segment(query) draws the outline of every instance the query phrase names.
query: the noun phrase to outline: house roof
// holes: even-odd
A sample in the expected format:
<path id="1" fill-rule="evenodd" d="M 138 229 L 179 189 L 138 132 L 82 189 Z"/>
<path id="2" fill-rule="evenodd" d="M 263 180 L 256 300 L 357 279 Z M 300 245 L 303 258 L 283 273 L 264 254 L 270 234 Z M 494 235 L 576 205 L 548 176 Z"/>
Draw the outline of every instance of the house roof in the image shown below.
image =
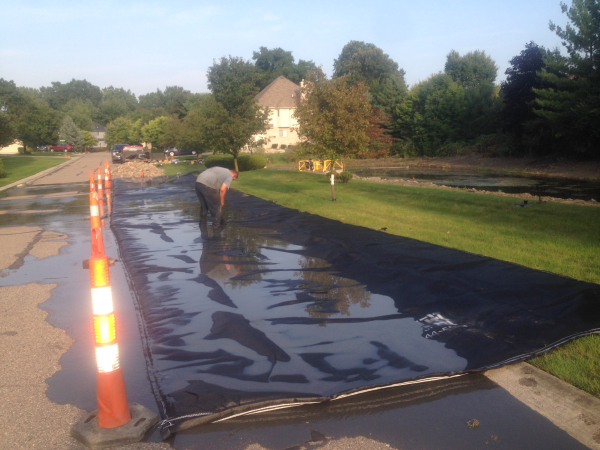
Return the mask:
<path id="1" fill-rule="evenodd" d="M 106 130 L 104 126 L 98 122 L 92 121 L 92 129 L 89 131 L 94 132 L 105 132 Z"/>
<path id="2" fill-rule="evenodd" d="M 300 97 L 300 86 L 283 76 L 280 76 L 271 83 L 260 92 L 255 97 L 261 107 L 279 108 L 295 108 Z"/>

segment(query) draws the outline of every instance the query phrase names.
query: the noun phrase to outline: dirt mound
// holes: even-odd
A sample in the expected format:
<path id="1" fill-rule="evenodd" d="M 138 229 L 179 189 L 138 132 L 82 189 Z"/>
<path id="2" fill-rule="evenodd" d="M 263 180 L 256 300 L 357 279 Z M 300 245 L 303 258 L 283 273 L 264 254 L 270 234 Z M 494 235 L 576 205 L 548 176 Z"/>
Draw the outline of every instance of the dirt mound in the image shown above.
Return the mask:
<path id="1" fill-rule="evenodd" d="M 113 178 L 139 178 L 143 177 L 148 178 L 160 176 L 164 176 L 164 171 L 160 168 L 146 162 L 140 161 L 132 161 L 113 166 L 112 173 Z"/>

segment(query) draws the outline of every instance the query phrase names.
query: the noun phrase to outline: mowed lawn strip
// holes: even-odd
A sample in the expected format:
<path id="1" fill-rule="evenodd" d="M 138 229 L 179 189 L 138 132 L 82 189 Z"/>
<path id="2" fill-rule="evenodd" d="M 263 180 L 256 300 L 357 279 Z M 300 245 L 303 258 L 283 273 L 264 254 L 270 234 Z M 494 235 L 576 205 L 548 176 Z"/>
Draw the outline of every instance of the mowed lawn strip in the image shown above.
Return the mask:
<path id="1" fill-rule="evenodd" d="M 2 156 L 1 159 L 4 165 L 7 175 L 5 178 L 0 178 L 0 187 L 5 186 L 12 183 L 67 161 L 65 158 L 48 158 L 28 156 Z"/>
<path id="2" fill-rule="evenodd" d="M 454 191 L 431 188 L 409 187 L 357 180 L 335 186 L 337 202 L 332 202 L 329 180 L 324 175 L 276 170 L 262 170 L 242 173 L 232 187 L 246 193 L 276 202 L 280 205 L 347 223 L 375 229 L 387 228 L 386 232 L 452 248 L 463 250 L 594 283 L 600 282 L 600 208 L 553 202 L 535 204 L 522 208 L 513 205 L 523 202 L 517 198 Z M 590 336 L 568 344 L 544 356 L 530 360 L 533 364 L 590 393 L 600 397 L 600 390 L 597 376 L 600 336 Z"/>
<path id="3" fill-rule="evenodd" d="M 195 171 L 204 170 L 206 167 L 202 164 L 191 164 L 188 162 L 182 162 L 178 164 L 165 164 L 161 166 L 166 176 L 173 176 L 178 174 L 178 173 L 182 174 Z"/>

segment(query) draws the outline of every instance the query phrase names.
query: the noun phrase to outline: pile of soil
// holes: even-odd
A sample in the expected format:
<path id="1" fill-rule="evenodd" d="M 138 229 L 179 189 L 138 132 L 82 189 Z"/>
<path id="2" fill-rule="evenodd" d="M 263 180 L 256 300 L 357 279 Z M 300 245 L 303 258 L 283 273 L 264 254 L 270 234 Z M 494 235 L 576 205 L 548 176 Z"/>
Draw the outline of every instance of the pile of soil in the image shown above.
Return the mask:
<path id="1" fill-rule="evenodd" d="M 113 178 L 143 178 L 149 178 L 161 176 L 164 176 L 164 171 L 160 168 L 146 162 L 140 161 L 133 161 L 127 162 L 118 165 L 114 165 L 111 173 Z"/>

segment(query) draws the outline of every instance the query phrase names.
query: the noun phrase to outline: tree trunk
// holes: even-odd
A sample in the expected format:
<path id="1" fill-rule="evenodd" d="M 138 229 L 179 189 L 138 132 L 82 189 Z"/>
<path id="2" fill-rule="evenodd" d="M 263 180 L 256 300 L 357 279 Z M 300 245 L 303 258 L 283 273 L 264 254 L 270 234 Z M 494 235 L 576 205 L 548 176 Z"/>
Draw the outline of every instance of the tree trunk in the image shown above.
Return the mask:
<path id="1" fill-rule="evenodd" d="M 239 172 L 238 163 L 237 155 L 234 155 L 234 163 L 235 171 Z"/>

